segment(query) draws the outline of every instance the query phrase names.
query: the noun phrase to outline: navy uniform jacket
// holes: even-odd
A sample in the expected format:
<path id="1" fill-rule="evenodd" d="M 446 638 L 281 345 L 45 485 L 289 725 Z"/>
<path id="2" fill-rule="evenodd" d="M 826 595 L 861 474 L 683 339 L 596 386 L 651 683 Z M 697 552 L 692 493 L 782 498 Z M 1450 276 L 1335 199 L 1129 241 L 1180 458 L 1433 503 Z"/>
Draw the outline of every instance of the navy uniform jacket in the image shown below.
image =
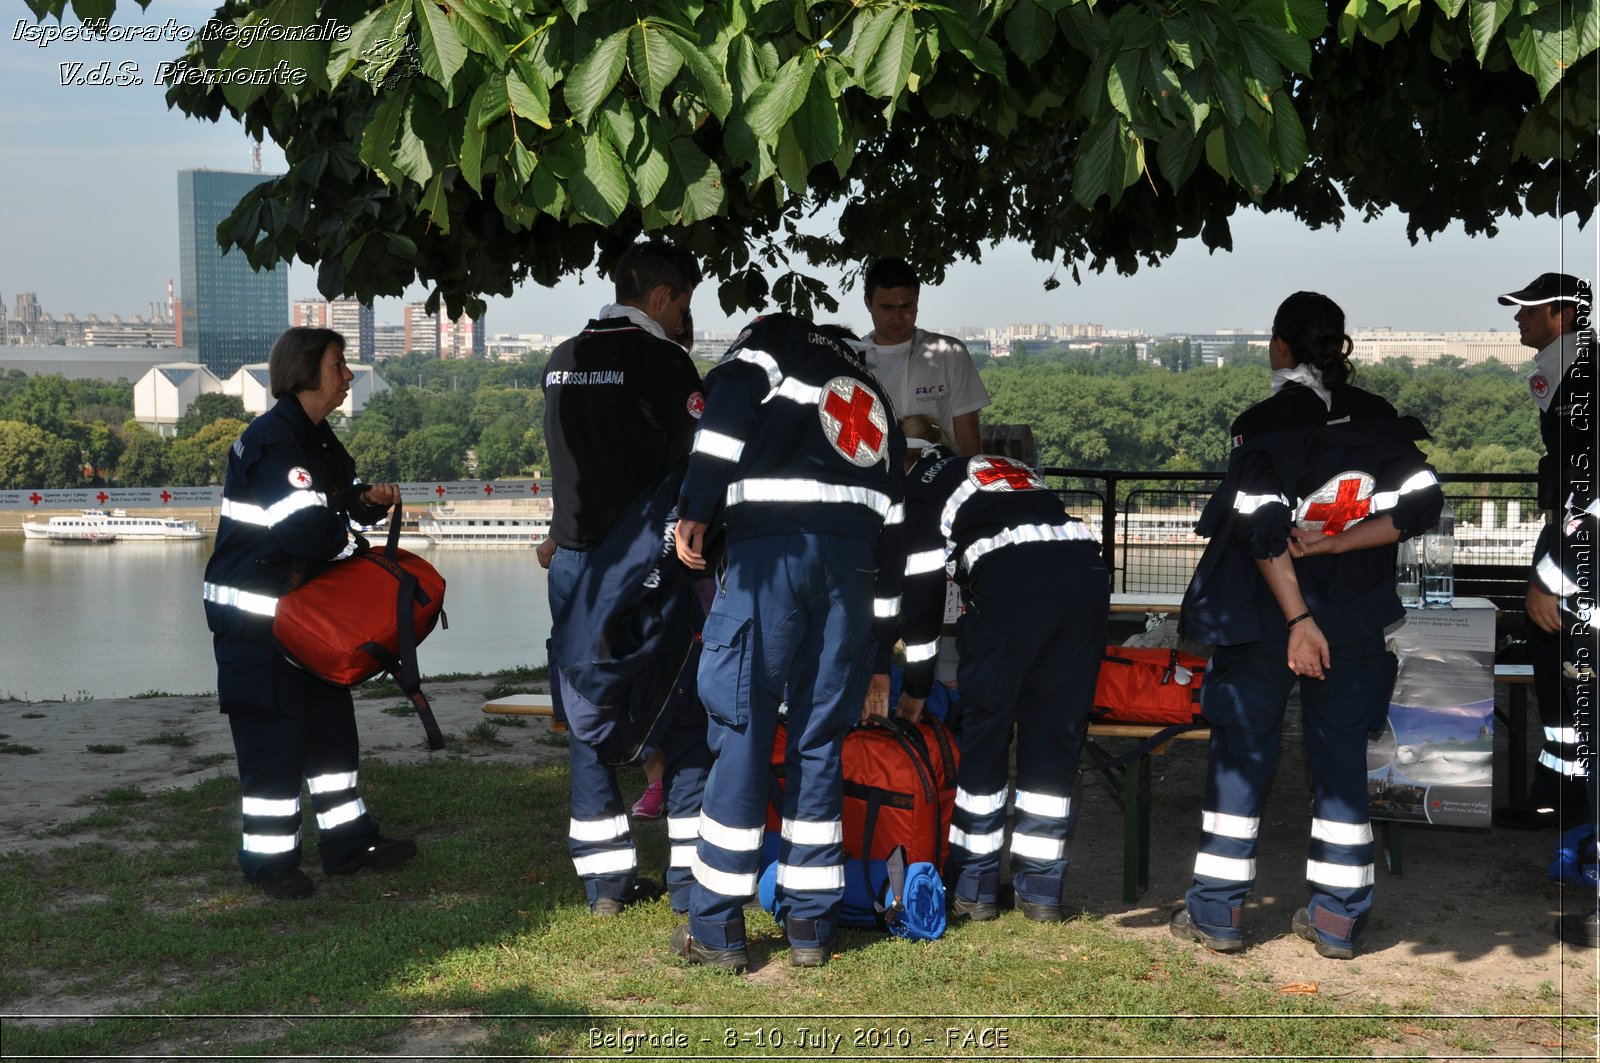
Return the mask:
<path id="1" fill-rule="evenodd" d="M 542 384 L 545 398 L 544 432 L 551 463 L 554 497 L 553 535 L 559 547 L 586 551 L 600 545 L 621 515 L 685 454 L 703 403 L 701 380 L 691 358 L 679 345 L 655 335 L 625 316 L 591 320 L 581 334 L 557 347 L 546 366 Z"/>
<path id="2" fill-rule="evenodd" d="M 985 555 L 1006 546 L 1028 543 L 1066 541 L 1095 542 L 1093 534 L 1082 521 L 1068 516 L 1062 503 L 1033 470 L 1013 459 L 985 455 L 963 456 L 938 447 L 929 449 L 906 475 L 905 577 L 900 632 L 906 648 L 905 690 L 914 697 L 926 697 L 932 691 L 940 631 L 943 625 L 947 573 L 969 590 L 974 571 Z"/>
<path id="3" fill-rule="evenodd" d="M 899 555 L 898 536 L 903 522 L 904 440 L 894 413 L 860 354 L 845 342 L 790 314 L 757 317 L 707 377 L 707 398 L 679 501 L 680 516 L 710 525 L 720 513 L 728 545 L 751 537 L 800 533 L 855 536 L 879 545 L 879 557 Z M 891 565 L 879 564 L 878 619 L 889 620 L 898 607 L 899 572 Z"/>
<path id="4" fill-rule="evenodd" d="M 381 520 L 388 509 L 364 504 L 358 499 L 365 486 L 355 476 L 354 462 L 327 423 L 313 424 L 293 395 L 280 398 L 272 408 L 254 420 L 234 443 L 229 456 L 215 547 L 205 571 L 204 596 L 208 628 L 226 638 L 271 644 L 271 621 L 278 596 L 286 591 L 296 563 L 332 561 L 352 554 L 361 541 L 352 531 Z"/>
<path id="5" fill-rule="evenodd" d="M 1225 479 L 1204 510 L 1195 531 L 1211 539 L 1186 592 L 1179 627 L 1184 637 L 1212 645 L 1236 645 L 1260 641 L 1287 642 L 1285 619 L 1255 563 L 1284 553 L 1292 522 L 1332 532 L 1387 512 L 1406 539 L 1436 524 L 1444 500 L 1435 475 L 1414 442 L 1428 437 L 1417 419 L 1400 417 L 1386 400 L 1349 385 L 1333 390 L 1331 411 L 1311 389 L 1291 382 L 1274 396 L 1247 409 L 1233 424 L 1234 447 Z M 1393 547 L 1298 559 L 1294 563 L 1300 590 L 1330 645 L 1339 645 L 1386 627 L 1405 615 L 1394 587 L 1395 551 Z"/>

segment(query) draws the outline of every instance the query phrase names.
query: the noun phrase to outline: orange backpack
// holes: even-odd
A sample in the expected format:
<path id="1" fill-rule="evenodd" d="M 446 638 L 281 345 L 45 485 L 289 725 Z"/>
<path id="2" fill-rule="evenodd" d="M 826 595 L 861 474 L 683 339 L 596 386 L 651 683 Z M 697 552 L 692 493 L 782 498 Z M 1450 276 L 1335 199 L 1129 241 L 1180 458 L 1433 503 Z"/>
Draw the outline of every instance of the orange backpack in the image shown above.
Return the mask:
<path id="1" fill-rule="evenodd" d="M 854 728 L 845 736 L 842 752 L 844 802 L 843 817 L 843 845 L 847 859 L 886 860 L 897 846 L 905 846 L 907 866 L 926 861 L 941 869 L 948 850 L 948 832 L 954 806 L 959 753 L 949 729 L 936 718 L 927 717 L 913 725 L 892 717 L 885 723 Z M 772 756 L 773 773 L 782 784 L 787 731 L 780 722 Z M 769 830 L 779 828 L 777 810 L 769 810 Z"/>
<path id="2" fill-rule="evenodd" d="M 1092 722 L 1159 725 L 1203 723 L 1200 702 L 1200 693 L 1207 663 L 1206 659 L 1171 648 L 1149 648 L 1114 646 L 1107 648 L 1102 660 L 1096 687 Z"/>

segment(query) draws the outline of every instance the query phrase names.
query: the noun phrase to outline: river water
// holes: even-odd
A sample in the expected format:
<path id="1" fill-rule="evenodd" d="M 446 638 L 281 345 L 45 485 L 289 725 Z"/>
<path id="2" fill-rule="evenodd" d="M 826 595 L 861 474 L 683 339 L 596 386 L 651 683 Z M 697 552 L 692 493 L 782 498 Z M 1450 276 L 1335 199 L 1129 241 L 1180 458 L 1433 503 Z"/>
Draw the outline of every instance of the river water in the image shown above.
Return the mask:
<path id="1" fill-rule="evenodd" d="M 121 697 L 152 691 L 186 695 L 216 690 L 216 671 L 200 596 L 210 541 L 89 546 L 32 541 L 0 534 L 0 697 L 39 700 Z M 426 555 L 448 581 L 445 608 L 450 628 L 435 630 L 418 652 L 423 676 L 457 672 L 489 672 L 510 667 L 543 664 L 550 624 L 545 579 L 531 549 L 451 549 L 433 550 Z"/>

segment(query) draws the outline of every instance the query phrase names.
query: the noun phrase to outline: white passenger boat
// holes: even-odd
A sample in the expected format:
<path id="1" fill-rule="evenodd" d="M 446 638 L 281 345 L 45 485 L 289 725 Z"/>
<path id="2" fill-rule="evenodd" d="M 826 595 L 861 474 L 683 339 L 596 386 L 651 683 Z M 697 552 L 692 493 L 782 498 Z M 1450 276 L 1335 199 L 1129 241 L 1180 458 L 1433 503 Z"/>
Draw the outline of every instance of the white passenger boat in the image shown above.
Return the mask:
<path id="1" fill-rule="evenodd" d="M 75 515 L 53 516 L 44 524 L 25 522 L 22 526 L 25 539 L 61 542 L 97 542 L 118 541 L 153 542 L 204 539 L 204 533 L 196 521 L 154 516 L 131 516 L 124 510 L 85 510 Z"/>
<path id="2" fill-rule="evenodd" d="M 545 500 L 492 501 L 448 503 L 431 507 L 419 515 L 414 526 L 408 521 L 401 527 L 400 545 L 409 549 L 428 547 L 535 547 L 549 535 L 551 523 L 551 504 Z"/>

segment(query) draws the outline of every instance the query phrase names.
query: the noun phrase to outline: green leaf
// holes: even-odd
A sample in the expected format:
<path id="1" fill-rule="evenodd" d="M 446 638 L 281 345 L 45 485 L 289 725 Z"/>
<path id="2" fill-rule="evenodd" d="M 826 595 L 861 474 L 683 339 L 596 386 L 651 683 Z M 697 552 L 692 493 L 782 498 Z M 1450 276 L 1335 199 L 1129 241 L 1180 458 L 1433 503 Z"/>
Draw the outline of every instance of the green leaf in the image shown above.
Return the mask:
<path id="1" fill-rule="evenodd" d="M 590 53 L 574 66 L 565 82 L 564 93 L 567 104 L 579 126 L 587 127 L 593 114 L 619 81 L 627 61 L 627 46 L 628 30 L 624 29 L 613 34 L 598 43 Z"/>
<path id="2" fill-rule="evenodd" d="M 607 138 L 597 133 L 585 137 L 583 143 L 583 167 L 571 176 L 568 182 L 574 208 L 578 214 L 601 225 L 609 225 L 615 222 L 627 206 L 629 199 L 629 185 L 620 159 Z"/>
<path id="3" fill-rule="evenodd" d="M 497 79 L 492 79 L 481 84 L 469 102 L 463 129 L 462 146 L 459 161 L 460 169 L 464 180 L 478 193 L 483 194 L 481 185 L 484 138 L 481 116 L 487 98 L 491 93 L 492 87 L 502 83 Z"/>
<path id="4" fill-rule="evenodd" d="M 666 32 L 665 36 L 668 44 L 678 52 L 707 105 L 719 120 L 726 120 L 733 106 L 732 91 L 721 65 L 713 60 L 697 43 L 675 32 Z"/>
<path id="5" fill-rule="evenodd" d="M 1120 184 L 1125 168 L 1122 121 L 1115 115 L 1108 115 L 1095 122 L 1080 140 L 1072 178 L 1072 193 L 1075 200 L 1085 208 L 1093 208 L 1100 197 L 1112 192 L 1113 181 L 1118 183 L 1117 194 L 1123 189 Z"/>
<path id="6" fill-rule="evenodd" d="M 1178 189 L 1191 176 L 1203 153 L 1205 141 L 1186 125 L 1181 125 L 1173 129 L 1164 131 L 1156 149 L 1157 166 L 1164 179 L 1174 189 Z"/>
<path id="7" fill-rule="evenodd" d="M 1465 6 L 1467 0 L 1436 0 L 1438 8 L 1445 14 L 1448 19 L 1453 20 L 1457 17 Z"/>
<path id="8" fill-rule="evenodd" d="M 434 175 L 435 169 L 430 153 L 432 127 L 437 125 L 438 113 L 437 104 L 423 92 L 413 92 L 408 95 L 404 116 L 394 154 L 396 168 L 420 185 L 426 184 Z"/>
<path id="9" fill-rule="evenodd" d="M 455 21 L 458 35 L 468 50 L 487 56 L 493 68 L 502 68 L 509 60 L 509 55 L 501 40 L 501 33 L 489 23 L 483 14 L 475 10 L 469 4 L 458 1 L 449 5 L 449 17 Z"/>
<path id="10" fill-rule="evenodd" d="M 1469 23 L 1476 58 L 1481 66 L 1484 61 L 1493 38 L 1500 30 L 1514 5 L 1514 0 L 1468 0 Z"/>
<path id="11" fill-rule="evenodd" d="M 1225 130 L 1225 142 L 1229 166 L 1235 178 L 1253 200 L 1259 200 L 1273 182 L 1274 171 L 1261 130 L 1252 122 L 1246 121 Z"/>
<path id="12" fill-rule="evenodd" d="M 383 57 L 395 50 L 393 46 L 397 40 L 402 46 L 412 17 L 412 6 L 409 0 L 393 0 L 365 16 L 352 27 L 349 36 L 332 44 L 325 72 L 330 83 L 335 86 L 353 71 L 360 73 L 370 72 L 382 64 Z M 392 64 L 393 56 L 386 61 Z"/>
<path id="13" fill-rule="evenodd" d="M 634 25 L 628 33 L 628 64 L 634 80 L 640 90 L 643 101 L 650 111 L 658 114 L 662 93 L 677 75 L 683 64 L 683 58 L 667 39 L 667 34 L 648 23 L 642 22 Z"/>
<path id="14" fill-rule="evenodd" d="M 1030 65 L 1043 57 L 1050 49 L 1056 34 L 1054 17 L 1034 0 L 1018 0 L 1006 18 L 1004 31 L 1005 39 L 1018 60 L 1025 65 Z"/>
<path id="15" fill-rule="evenodd" d="M 510 103 L 506 79 L 490 75 L 482 84 L 474 96 L 473 105 L 477 110 L 477 125 L 480 130 L 485 129 L 509 113 Z"/>
<path id="16" fill-rule="evenodd" d="M 1287 93 L 1281 93 L 1275 102 L 1272 115 L 1272 151 L 1284 182 L 1291 181 L 1304 165 L 1309 153 L 1306 134 L 1291 98 Z"/>
<path id="17" fill-rule="evenodd" d="M 446 173 L 442 171 L 435 174 L 425 189 L 418 208 L 419 213 L 426 212 L 442 234 L 448 235 L 450 231 L 449 199 L 446 189 Z"/>
<path id="18" fill-rule="evenodd" d="M 805 99 L 816 64 L 815 54 L 810 48 L 793 57 L 778 70 L 776 77 L 758 87 L 748 102 L 745 117 L 753 133 L 761 140 L 770 143 L 775 142 L 779 132 Z"/>
<path id="19" fill-rule="evenodd" d="M 829 90 L 826 77 L 813 76 L 805 99 L 792 118 L 789 127 L 809 166 L 814 166 L 832 159 L 838 151 L 843 139 L 843 124 L 840 112 L 841 103 Z"/>
<path id="20" fill-rule="evenodd" d="M 1542 8 L 1530 16 L 1515 16 L 1506 27 L 1507 42 L 1518 67 L 1535 78 L 1541 99 L 1545 98 L 1560 81 L 1574 56 L 1575 46 L 1574 33 L 1561 6 Z"/>
<path id="21" fill-rule="evenodd" d="M 887 25 L 879 46 L 873 54 L 860 81 L 864 90 L 873 96 L 894 101 L 905 88 L 915 61 L 917 36 L 910 8 L 901 8 Z"/>
<path id="22" fill-rule="evenodd" d="M 546 167 L 539 167 L 533 171 L 527 184 L 527 197 L 537 209 L 559 219 L 564 218 L 568 207 L 567 187 Z"/>
<path id="23" fill-rule="evenodd" d="M 399 91 L 388 94 L 383 97 L 371 120 L 362 132 L 360 158 L 367 165 L 393 182 L 399 179 L 393 154 L 393 147 L 398 134 L 409 92 L 409 87 L 402 87 Z"/>
<path id="24" fill-rule="evenodd" d="M 848 38 L 839 52 L 842 59 L 854 70 L 857 84 L 864 86 L 867 70 L 880 47 L 897 14 L 891 7 L 861 9 L 847 24 Z"/>
<path id="25" fill-rule="evenodd" d="M 467 50 L 447 16 L 435 0 L 415 0 L 417 37 L 423 70 L 433 80 L 447 87 L 466 60 Z"/>
<path id="26" fill-rule="evenodd" d="M 806 156 L 791 128 L 785 127 L 779 132 L 776 155 L 779 174 L 792 194 L 802 194 L 807 186 L 809 169 Z"/>
<path id="27" fill-rule="evenodd" d="M 552 128 L 549 112 L 549 99 L 543 81 L 535 75 L 530 82 L 517 71 L 508 71 L 504 80 L 504 88 L 510 110 L 519 118 L 525 119 L 544 129 Z"/>
<path id="28" fill-rule="evenodd" d="M 678 136 L 671 139 L 670 148 L 674 170 L 674 179 L 682 183 L 683 193 L 680 221 L 684 224 L 690 224 L 719 215 L 723 207 L 726 197 L 722 174 L 714 162 L 687 136 Z"/>
<path id="29" fill-rule="evenodd" d="M 670 175 L 670 166 L 667 154 L 669 138 L 658 117 L 650 116 L 640 123 L 639 135 L 634 140 L 632 151 L 625 157 L 626 169 L 632 180 L 636 201 L 644 208 L 653 204 Z"/>
<path id="30" fill-rule="evenodd" d="M 1133 101 L 1137 99 L 1140 62 L 1142 58 L 1142 52 L 1129 50 L 1119 54 L 1111 64 L 1107 74 L 1106 87 L 1107 97 L 1112 107 L 1130 121 L 1134 118 Z"/>

